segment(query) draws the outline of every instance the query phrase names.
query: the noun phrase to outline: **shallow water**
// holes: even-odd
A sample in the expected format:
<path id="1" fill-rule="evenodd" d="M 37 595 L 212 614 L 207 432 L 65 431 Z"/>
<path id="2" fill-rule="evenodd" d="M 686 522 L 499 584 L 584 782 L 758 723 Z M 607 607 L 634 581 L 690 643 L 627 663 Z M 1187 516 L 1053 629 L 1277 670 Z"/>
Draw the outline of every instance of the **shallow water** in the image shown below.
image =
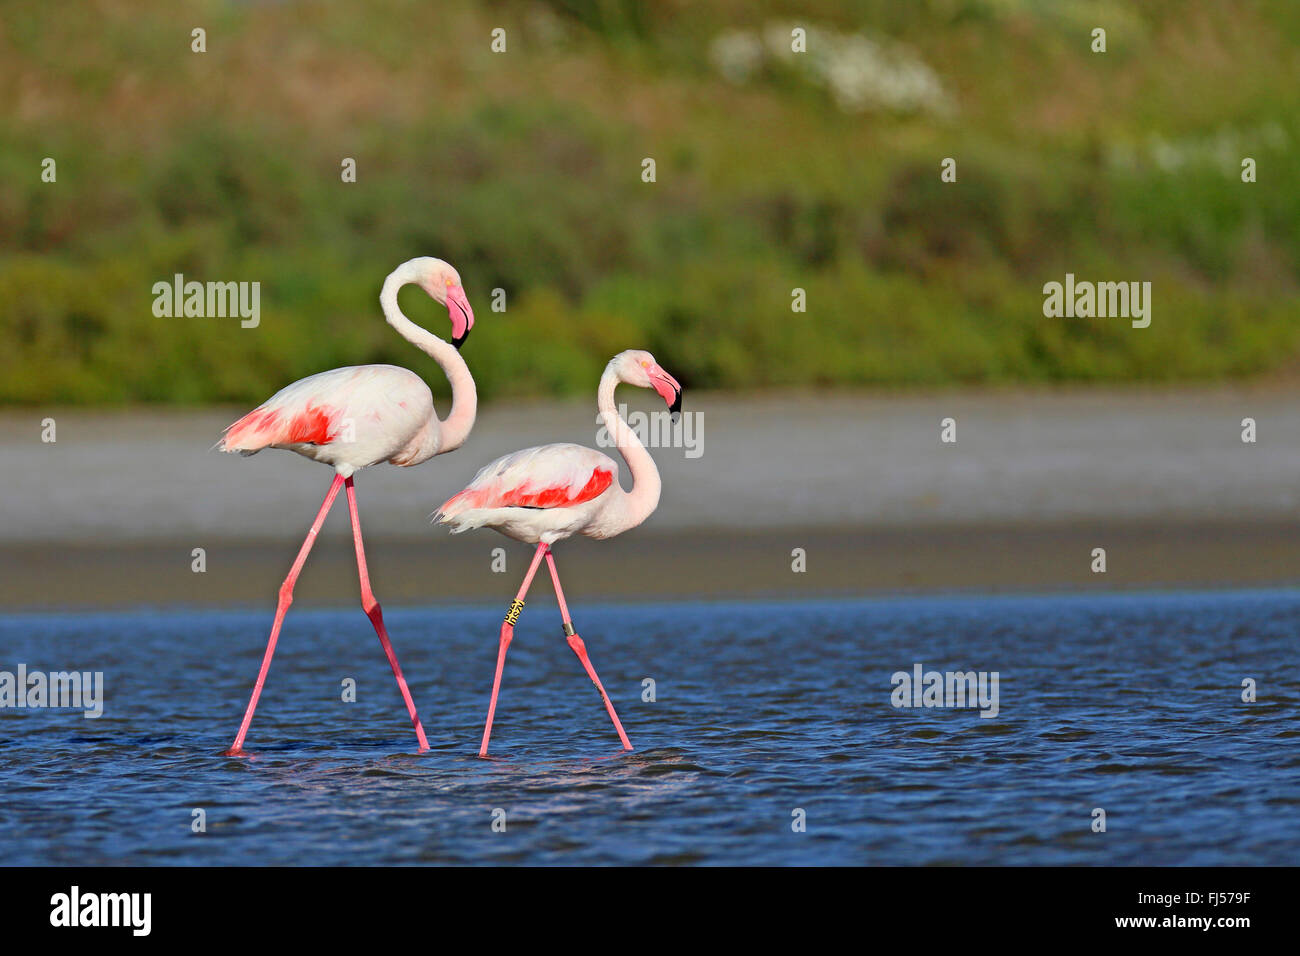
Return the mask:
<path id="1" fill-rule="evenodd" d="M 624 755 L 598 697 L 562 638 L 553 603 L 530 601 L 511 646 L 489 761 L 475 757 L 494 666 L 500 608 L 390 610 L 387 620 L 433 748 L 420 755 L 380 647 L 360 610 L 291 610 L 243 759 L 219 757 L 237 728 L 265 641 L 272 610 L 9 616 L 0 622 L 0 669 L 103 671 L 106 703 L 99 720 L 71 710 L 0 709 L 0 856 L 6 864 L 730 863 L 735 864 L 1293 864 L 1300 861 L 1300 694 L 1295 637 L 1300 620 L 1300 591 L 1190 594 L 575 607 L 575 619 L 637 751 Z M 919 662 L 928 670 L 998 671 L 1001 710 L 991 719 L 972 709 L 895 709 L 890 676 Z M 1259 701 L 1241 702 L 1241 681 L 1257 681 Z M 340 700 L 345 677 L 357 682 L 356 703 Z M 1105 834 L 1090 828 L 1098 806 L 1108 814 Z M 191 832 L 196 807 L 206 812 L 206 833 Z M 791 830 L 797 808 L 806 813 L 806 833 Z M 655 701 L 642 700 L 644 678 L 655 680 Z M 492 829 L 496 808 L 505 812 L 505 832 Z"/>

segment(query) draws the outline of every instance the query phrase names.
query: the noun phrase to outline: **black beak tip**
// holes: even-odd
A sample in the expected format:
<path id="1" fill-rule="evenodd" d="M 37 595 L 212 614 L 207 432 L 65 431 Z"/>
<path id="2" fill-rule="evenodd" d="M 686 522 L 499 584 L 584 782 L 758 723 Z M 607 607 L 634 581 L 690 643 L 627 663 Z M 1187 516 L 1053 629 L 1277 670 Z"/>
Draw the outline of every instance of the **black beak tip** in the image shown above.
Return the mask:
<path id="1" fill-rule="evenodd" d="M 681 417 L 682 395 L 679 390 L 669 408 L 670 414 L 674 423 Z"/>
<path id="2" fill-rule="evenodd" d="M 460 312 L 464 318 L 466 325 L 464 333 L 458 337 L 453 335 L 452 342 L 453 346 L 459 350 L 468 337 L 472 328 L 472 317 L 462 305 L 458 302 L 453 303 Z"/>

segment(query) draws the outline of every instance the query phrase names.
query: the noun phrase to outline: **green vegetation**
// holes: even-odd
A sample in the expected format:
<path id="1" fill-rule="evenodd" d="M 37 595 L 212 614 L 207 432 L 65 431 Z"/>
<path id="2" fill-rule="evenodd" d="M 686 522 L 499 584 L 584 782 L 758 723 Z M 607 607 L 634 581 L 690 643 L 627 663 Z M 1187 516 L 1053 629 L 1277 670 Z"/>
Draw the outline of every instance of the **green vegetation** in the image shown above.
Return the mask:
<path id="1" fill-rule="evenodd" d="M 388 361 L 414 368 L 445 389 L 431 365 L 383 324 L 376 297 L 383 275 L 411 255 L 440 255 L 459 267 L 479 320 L 465 351 L 484 396 L 588 392 L 610 353 L 645 346 L 690 387 L 1211 379 L 1289 370 L 1300 345 L 1300 99 L 1300 5 L 1290 0 L 1091 2 L 1064 0 L 861 0 L 841 3 L 671 2 L 206 3 L 97 4 L 72 15 L 37 0 L 11 0 L 0 28 L 0 402 L 257 402 L 291 379 L 337 365 Z M 1123 319 L 1045 319 L 1041 288 L 1071 272 L 1084 279 L 1153 282 L 1152 327 L 1133 331 Z M 261 327 L 243 330 L 237 319 L 153 317 L 151 285 L 180 272 L 188 279 L 261 282 Z M 847 101 L 856 33 L 906 50 L 864 66 L 877 89 L 908 61 L 930 68 L 944 99 Z M 446 316 L 410 288 L 401 301 L 411 317 L 446 336 Z M 807 59 L 779 55 L 797 23 L 812 31 Z M 835 82 L 823 71 L 831 41 L 846 49 Z M 1090 52 L 1092 27 L 1107 27 L 1107 53 Z M 1258 183 L 1241 183 L 1241 157 L 1258 161 Z M 358 182 L 340 182 L 342 157 L 357 158 Z M 940 161 L 957 158 L 957 183 L 940 183 Z M 57 184 L 40 182 L 41 160 L 57 159 Z M 207 53 L 190 52 L 193 27 L 207 29 Z M 506 28 L 508 52 L 489 50 L 492 28 Z M 808 312 L 791 313 L 793 288 L 807 290 Z M 643 157 L 657 160 L 657 183 L 641 182 Z M 490 311 L 491 289 L 506 290 L 507 312 Z"/>

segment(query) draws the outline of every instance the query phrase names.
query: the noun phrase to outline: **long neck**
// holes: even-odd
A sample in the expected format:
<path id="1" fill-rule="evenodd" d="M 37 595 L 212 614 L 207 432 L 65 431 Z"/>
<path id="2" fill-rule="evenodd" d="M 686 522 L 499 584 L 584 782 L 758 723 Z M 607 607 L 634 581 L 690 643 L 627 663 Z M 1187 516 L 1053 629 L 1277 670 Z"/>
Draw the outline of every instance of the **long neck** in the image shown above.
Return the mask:
<path id="1" fill-rule="evenodd" d="M 601 378 L 598 394 L 598 408 L 604 426 L 627 464 L 633 480 L 633 489 L 624 495 L 627 527 L 634 527 L 642 523 L 657 507 L 661 491 L 661 478 L 655 462 L 640 440 L 618 413 L 614 399 L 615 389 L 620 380 L 613 369 L 608 367 Z"/>
<path id="2" fill-rule="evenodd" d="M 477 404 L 476 388 L 468 367 L 454 346 L 412 322 L 402 313 L 397 300 L 398 289 L 414 280 L 404 275 L 400 269 L 386 279 L 380 297 L 381 304 L 386 320 L 404 337 L 434 359 L 446 374 L 452 390 L 452 406 L 446 419 L 441 422 L 439 451 L 444 452 L 460 447 L 468 436 L 475 420 Z"/>

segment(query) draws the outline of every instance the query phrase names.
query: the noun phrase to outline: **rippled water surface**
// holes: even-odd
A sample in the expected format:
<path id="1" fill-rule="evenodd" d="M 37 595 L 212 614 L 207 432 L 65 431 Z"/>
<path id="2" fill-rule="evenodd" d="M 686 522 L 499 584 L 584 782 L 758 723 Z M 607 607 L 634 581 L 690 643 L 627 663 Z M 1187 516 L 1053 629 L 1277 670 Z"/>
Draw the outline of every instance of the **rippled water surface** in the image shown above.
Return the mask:
<path id="1" fill-rule="evenodd" d="M 0 669 L 103 671 L 106 713 L 96 721 L 67 710 L 0 709 L 0 855 L 5 863 L 132 864 L 611 863 L 915 864 L 1279 864 L 1300 862 L 1300 727 L 1296 720 L 1300 592 L 1198 594 L 577 607 L 574 616 L 637 751 L 623 754 L 598 698 L 563 639 L 553 605 L 530 601 L 509 654 L 490 760 L 475 757 L 495 661 L 499 608 L 390 610 L 387 621 L 429 735 L 432 752 L 420 755 L 378 642 L 360 610 L 291 610 L 248 742 L 251 760 L 220 757 L 239 723 L 264 644 L 271 611 L 14 616 L 0 620 Z M 927 669 L 999 672 L 1000 713 L 988 720 L 974 710 L 893 708 L 890 675 L 920 662 Z M 1241 702 L 1242 679 L 1257 681 L 1259 701 Z M 344 678 L 356 680 L 357 702 L 341 701 Z M 1094 807 L 1107 813 L 1106 833 L 1091 831 Z M 206 812 L 206 833 L 191 832 L 196 807 Z M 806 833 L 791 829 L 796 809 L 806 812 Z M 645 678 L 654 679 L 655 701 L 642 700 Z M 492 830 L 496 809 L 505 811 L 505 832 Z"/>

